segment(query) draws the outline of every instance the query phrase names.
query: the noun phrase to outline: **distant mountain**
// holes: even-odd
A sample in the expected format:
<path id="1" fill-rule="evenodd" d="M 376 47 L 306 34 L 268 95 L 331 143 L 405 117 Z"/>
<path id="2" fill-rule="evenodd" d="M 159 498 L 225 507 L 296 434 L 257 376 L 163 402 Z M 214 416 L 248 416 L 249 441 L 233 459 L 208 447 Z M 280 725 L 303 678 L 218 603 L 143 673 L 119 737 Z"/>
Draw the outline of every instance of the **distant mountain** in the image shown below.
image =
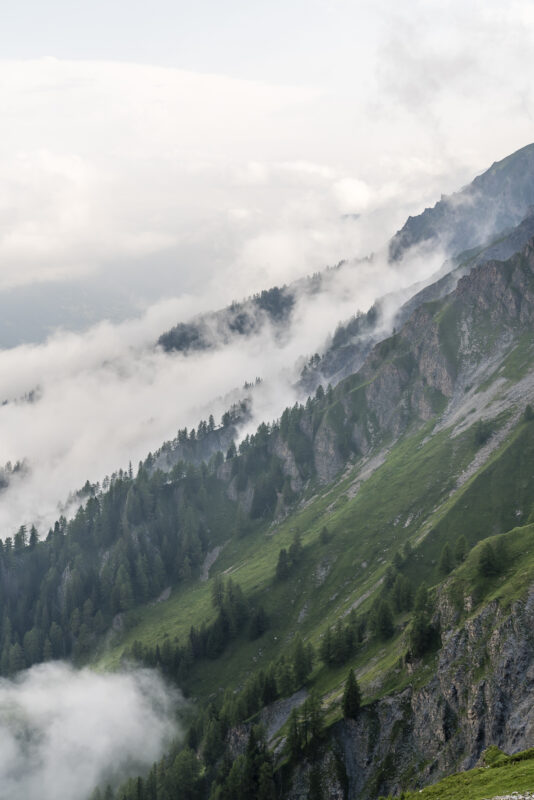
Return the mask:
<path id="1" fill-rule="evenodd" d="M 377 300 L 367 314 L 357 313 L 350 319 L 341 320 L 321 354 L 313 354 L 303 368 L 299 383 L 302 393 L 314 392 L 320 383 L 333 385 L 359 369 L 373 346 L 393 327 L 399 328 L 421 303 L 439 299 L 454 289 L 459 278 L 476 265 L 490 259 L 504 260 L 520 250 L 534 234 L 534 144 L 525 147 L 497 163 L 459 192 L 441 199 L 435 206 L 408 220 L 389 242 L 389 250 L 391 261 L 400 261 L 412 247 L 441 247 L 451 255 L 428 286 L 415 285 L 411 290 Z M 230 307 L 199 316 L 189 322 L 181 323 L 159 337 L 158 343 L 164 350 L 186 352 L 223 346 L 234 337 L 257 334 L 269 323 L 282 339 L 291 328 L 293 311 L 298 297 L 328 291 L 332 280 L 340 270 L 358 268 L 358 261 L 343 261 L 335 267 L 280 288 L 274 287 Z M 399 309 L 389 328 L 383 326 L 385 306 Z"/>
<path id="2" fill-rule="evenodd" d="M 460 278 L 468 273 L 473 267 L 490 260 L 505 260 L 521 250 L 534 235 L 534 208 L 530 207 L 525 218 L 514 228 L 499 232 L 494 239 L 446 261 L 438 272 L 433 281 L 421 288 L 416 284 L 410 289 L 378 299 L 372 308 L 365 314 L 360 314 L 339 324 L 323 354 L 313 356 L 303 368 L 300 383 L 304 392 L 313 392 L 319 384 L 335 386 L 339 381 L 360 369 L 372 348 L 384 335 L 384 307 L 399 307 L 390 325 L 390 329 L 399 329 L 408 319 L 415 310 L 425 303 L 438 300 L 454 290 Z M 408 300 L 402 301 L 406 294 L 411 295 Z"/>
<path id="3" fill-rule="evenodd" d="M 454 194 L 442 197 L 440 201 L 417 216 L 409 218 L 391 240 L 389 250 L 391 261 L 400 261 L 411 248 L 423 246 L 442 247 L 452 256 L 479 245 L 501 231 L 517 225 L 525 216 L 529 207 L 534 204 L 534 144 L 530 144 L 491 166 L 487 171 L 473 180 L 470 184 Z"/>

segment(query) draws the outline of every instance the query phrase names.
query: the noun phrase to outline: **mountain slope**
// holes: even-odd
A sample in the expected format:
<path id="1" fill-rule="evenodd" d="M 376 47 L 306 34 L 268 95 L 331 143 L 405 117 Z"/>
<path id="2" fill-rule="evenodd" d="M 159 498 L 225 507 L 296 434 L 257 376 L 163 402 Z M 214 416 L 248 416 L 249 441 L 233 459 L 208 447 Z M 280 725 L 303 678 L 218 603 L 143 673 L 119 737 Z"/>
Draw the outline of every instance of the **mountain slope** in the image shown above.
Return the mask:
<path id="1" fill-rule="evenodd" d="M 421 214 L 415 217 L 409 217 L 406 223 L 393 237 L 390 244 L 390 258 L 395 261 L 401 260 L 409 249 L 415 246 L 442 246 L 453 256 L 478 245 L 499 232 L 516 225 L 523 219 L 528 209 L 534 202 L 534 185 L 532 179 L 534 168 L 534 144 L 530 144 L 496 163 L 465 188 L 449 196 L 445 196 L 432 208 L 428 208 Z"/>
<path id="2" fill-rule="evenodd" d="M 168 782 L 170 797 L 186 784 L 176 778 L 175 757 L 198 765 L 202 788 L 197 797 L 238 797 L 242 779 L 248 750 L 258 746 L 271 789 L 283 798 L 309 797 L 312 778 L 329 796 L 375 798 L 379 793 L 420 784 L 474 762 L 491 743 L 511 749 L 528 746 L 534 731 L 530 721 L 531 685 L 518 679 L 534 667 L 530 588 L 534 581 L 534 556 L 530 551 L 534 499 L 534 309 L 534 240 L 509 260 L 478 263 L 447 296 L 419 306 L 394 336 L 374 345 L 359 372 L 285 412 L 279 420 L 197 466 L 179 461 L 163 472 L 151 455 L 136 474 L 119 474 L 69 522 L 61 519 L 43 543 L 22 529 L 0 548 L 0 668 L 5 675 L 43 660 L 64 655 L 110 667 L 128 656 L 162 670 L 193 698 L 198 711 L 183 749 L 157 767 L 154 780 Z M 364 694 L 364 706 L 356 721 L 342 721 L 341 696 L 348 669 L 354 666 Z M 150 778 L 120 790 L 119 798 L 155 798 Z M 253 721 L 266 722 L 273 756 L 250 740 Z M 312 736 L 307 728 L 309 714 L 324 718 Z M 206 430 L 225 443 L 229 431 Z M 290 748 L 292 724 L 296 724 L 299 741 Z M 291 708 L 300 708 L 300 719 L 289 721 Z M 426 599 L 419 600 L 422 581 L 429 587 Z"/>

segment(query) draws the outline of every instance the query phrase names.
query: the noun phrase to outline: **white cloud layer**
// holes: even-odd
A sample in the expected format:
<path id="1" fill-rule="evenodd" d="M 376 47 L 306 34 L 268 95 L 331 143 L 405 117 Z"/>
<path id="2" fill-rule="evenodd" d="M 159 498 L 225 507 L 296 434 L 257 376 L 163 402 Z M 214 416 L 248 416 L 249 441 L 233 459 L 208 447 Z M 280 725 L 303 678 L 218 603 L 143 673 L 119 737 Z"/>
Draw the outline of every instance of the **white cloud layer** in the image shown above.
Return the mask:
<path id="1" fill-rule="evenodd" d="M 0 494 L 0 537 L 11 536 L 21 523 L 36 523 L 43 535 L 58 516 L 58 502 L 64 502 L 69 493 L 82 487 L 88 478 L 92 483 L 132 461 L 134 465 L 185 426 L 190 428 L 213 412 L 216 420 L 229 408 L 228 394 L 259 375 L 265 382 L 254 394 L 254 417 L 251 427 L 278 417 L 284 408 L 295 401 L 295 365 L 301 356 L 321 352 L 339 320 L 347 319 L 359 310 L 367 310 L 378 296 L 408 287 L 415 280 L 429 278 L 440 265 L 442 256 L 438 254 L 432 259 L 413 260 L 401 270 L 391 267 L 378 255 L 373 261 L 347 264 L 343 269 L 327 273 L 321 294 L 299 294 L 290 329 L 281 341 L 267 325 L 260 334 L 232 339 L 226 346 L 185 356 L 178 353 L 166 354 L 153 346 L 159 334 L 192 308 L 190 298 L 162 303 L 150 308 L 142 317 L 117 325 L 102 322 L 84 334 L 58 333 L 42 344 L 21 346 L 0 352 L 0 403 L 0 437 L 3 463 L 26 459 L 30 472 L 13 475 L 9 487 Z M 208 307 L 218 302 L 214 294 L 203 298 Z M 26 399 L 34 391 L 33 403 Z"/>
<path id="2" fill-rule="evenodd" d="M 111 674 L 97 674 L 87 669 L 77 670 L 62 662 L 51 662 L 20 672 L 15 679 L 0 679 L 0 794 L 4 800 L 85 800 L 97 784 L 115 783 L 127 776 L 146 770 L 160 757 L 179 732 L 175 719 L 175 712 L 181 699 L 179 692 L 166 686 L 157 672 L 145 669 Z"/>

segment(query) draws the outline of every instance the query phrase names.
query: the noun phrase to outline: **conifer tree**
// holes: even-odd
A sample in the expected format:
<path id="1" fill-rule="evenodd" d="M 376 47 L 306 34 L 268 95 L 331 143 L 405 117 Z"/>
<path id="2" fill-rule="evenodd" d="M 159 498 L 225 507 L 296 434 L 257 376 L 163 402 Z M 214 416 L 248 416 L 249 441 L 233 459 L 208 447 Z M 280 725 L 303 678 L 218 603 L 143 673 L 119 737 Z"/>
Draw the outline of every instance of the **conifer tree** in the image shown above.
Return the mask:
<path id="1" fill-rule="evenodd" d="M 438 568 L 441 575 L 445 576 L 451 572 L 453 565 L 452 556 L 450 548 L 448 543 L 446 543 L 441 551 Z"/>
<path id="2" fill-rule="evenodd" d="M 465 535 L 458 536 L 455 546 L 455 559 L 457 564 L 462 563 L 465 559 L 467 555 L 469 548 Z"/>
<path id="3" fill-rule="evenodd" d="M 298 716 L 296 708 L 293 708 L 290 714 L 288 729 L 288 733 L 286 745 L 289 757 L 292 762 L 296 762 L 301 752 L 301 742 L 300 729 L 298 720 Z"/>
<path id="4" fill-rule="evenodd" d="M 305 646 L 299 633 L 295 638 L 295 643 L 293 653 L 293 673 L 296 687 L 298 688 L 304 684 L 312 668 L 313 658 L 313 650 Z"/>
<path id="5" fill-rule="evenodd" d="M 416 614 L 419 613 L 423 614 L 427 612 L 429 600 L 428 595 L 428 590 L 425 582 L 422 582 L 418 588 L 415 598 L 414 605 L 414 610 Z"/>
<path id="6" fill-rule="evenodd" d="M 344 689 L 343 700 L 343 714 L 345 719 L 356 719 L 359 713 L 361 702 L 361 694 L 359 686 L 355 677 L 353 669 L 351 668 L 348 674 Z"/>
<path id="7" fill-rule="evenodd" d="M 273 777 L 273 769 L 270 761 L 264 761 L 260 768 L 258 783 L 258 790 L 256 800 L 276 800 L 276 790 Z"/>
<path id="8" fill-rule="evenodd" d="M 279 556 L 276 569 L 276 579 L 281 580 L 285 579 L 288 575 L 290 570 L 290 566 L 289 557 L 286 549 L 282 548 L 279 553 Z"/>

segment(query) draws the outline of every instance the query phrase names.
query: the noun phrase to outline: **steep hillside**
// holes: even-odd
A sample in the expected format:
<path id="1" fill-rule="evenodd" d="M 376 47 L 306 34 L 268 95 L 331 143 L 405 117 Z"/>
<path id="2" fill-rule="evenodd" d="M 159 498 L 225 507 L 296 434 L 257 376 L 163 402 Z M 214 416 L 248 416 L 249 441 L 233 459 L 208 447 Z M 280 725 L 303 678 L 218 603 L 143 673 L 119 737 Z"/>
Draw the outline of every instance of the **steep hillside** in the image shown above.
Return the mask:
<path id="1" fill-rule="evenodd" d="M 534 201 L 534 186 L 532 179 L 534 168 L 534 145 L 531 144 L 497 162 L 465 188 L 449 196 L 443 196 L 439 202 L 416 217 L 409 217 L 406 223 L 393 237 L 390 244 L 390 256 L 392 260 L 400 260 L 411 247 L 425 245 L 440 245 L 453 255 L 477 246 L 499 232 L 516 225 L 521 221 Z"/>
<path id="2" fill-rule="evenodd" d="M 511 756 L 507 755 L 494 746 L 485 751 L 482 765 L 476 769 L 456 774 L 439 782 L 435 785 L 415 793 L 404 793 L 407 800 L 416 796 L 422 800 L 437 798 L 444 800 L 483 800 L 483 798 L 500 797 L 506 800 L 530 800 L 534 783 L 534 753 L 532 749 L 520 752 Z"/>
<path id="3" fill-rule="evenodd" d="M 202 656 L 183 684 L 199 698 L 216 685 L 246 687 L 260 665 L 274 664 L 277 676 L 288 644 L 301 636 L 322 654 L 306 684 L 321 693 L 329 733 L 317 743 L 311 762 L 310 743 L 303 748 L 294 768 L 282 757 L 277 773 L 282 797 L 309 797 L 312 786 L 321 785 L 322 796 L 374 797 L 471 765 L 492 742 L 512 750 L 530 745 L 530 726 L 521 706 L 530 702 L 529 688 L 513 678 L 503 695 L 504 673 L 520 675 L 532 661 L 531 641 L 520 633 L 530 628 L 531 601 L 521 604 L 533 579 L 532 561 L 524 558 L 532 533 L 530 526 L 508 535 L 505 557 L 493 576 L 481 573 L 482 540 L 529 518 L 534 502 L 534 430 L 524 406 L 533 399 L 531 333 L 533 254 L 531 246 L 508 263 L 480 265 L 444 301 L 419 309 L 396 336 L 375 348 L 361 371 L 334 389 L 316 426 L 307 427 L 322 396 L 301 412 L 300 430 L 311 430 L 315 476 L 304 490 L 304 503 L 288 516 L 227 543 L 211 567 L 212 582 L 197 585 L 191 609 L 207 605 L 215 576 L 227 574 L 266 612 L 270 627 L 256 640 L 238 639 L 216 658 Z M 186 636 L 186 626 L 175 624 L 188 592 L 172 596 L 157 616 L 148 613 L 122 642 L 144 657 L 161 637 Z M 415 657 L 410 601 L 422 579 L 435 586 L 430 599 L 431 628 L 441 631 L 441 649 L 431 644 L 427 655 Z M 355 666 L 367 703 L 356 721 L 340 722 L 340 695 L 349 665 Z M 299 692 L 291 702 L 277 701 L 265 718 L 274 746 L 292 706 L 302 703 L 307 694 Z M 353 629 L 356 642 L 337 655 L 323 654 L 325 637 Z M 297 530 L 302 550 L 285 577 L 277 578 L 282 550 L 289 552 Z M 375 619 L 382 600 L 393 609 L 393 630 L 385 635 L 377 631 Z M 275 426 L 266 445 L 274 452 L 284 434 Z M 340 471 L 349 464 L 333 484 L 327 465 L 337 462 Z M 286 475 L 295 470 L 287 451 L 282 461 Z M 210 625 L 217 618 L 215 609 L 205 619 Z M 351 445 L 343 457 L 340 442 Z M 188 621 L 201 625 L 201 615 Z"/>
<path id="4" fill-rule="evenodd" d="M 534 667 L 532 627 L 534 460 L 534 241 L 506 262 L 492 260 L 474 267 L 449 295 L 418 307 L 395 335 L 373 346 L 359 372 L 283 413 L 280 419 L 196 466 L 174 458 L 165 463 L 165 449 L 140 464 L 137 475 L 120 473 L 92 496 L 72 521 L 60 520 L 43 543 L 22 529 L 0 549 L 0 669 L 6 675 L 44 659 L 65 656 L 110 668 L 129 658 L 154 666 L 176 681 L 191 698 L 195 712 L 186 740 L 148 776 L 120 789 L 116 797 L 148 799 L 188 791 L 190 797 L 376 797 L 381 793 L 420 786 L 452 771 L 472 766 L 489 744 L 513 751 L 532 744 L 531 685 L 518 679 Z M 343 720 L 342 695 L 349 668 L 354 668 L 363 693 L 364 707 Z M 200 438 L 175 443 L 181 454 L 212 436 L 226 445 L 232 419 L 224 427 L 206 422 Z M 266 735 L 252 726 L 263 721 Z"/>
<path id="5" fill-rule="evenodd" d="M 476 265 L 490 259 L 505 260 L 521 249 L 534 234 L 533 204 L 534 145 L 530 145 L 494 165 L 465 188 L 450 197 L 443 197 L 435 207 L 409 219 L 389 242 L 391 261 L 400 261 L 412 247 L 438 247 L 450 256 L 430 285 L 379 298 L 365 315 L 359 311 L 356 297 L 353 318 L 343 320 L 324 343 L 324 351 L 312 355 L 302 370 L 297 388 L 302 396 L 313 393 L 319 384 L 335 384 L 361 368 L 372 347 L 392 329 L 399 329 L 420 304 L 441 298 L 453 290 L 459 278 Z M 361 261 L 351 260 L 281 288 L 275 287 L 218 311 L 201 315 L 188 322 L 181 322 L 159 337 L 158 344 L 167 352 L 178 351 L 183 353 L 222 347 L 242 337 L 259 334 L 269 328 L 282 344 L 291 332 L 296 308 L 300 300 L 329 292 L 338 277 L 349 270 L 357 271 Z M 391 308 L 399 310 L 391 317 Z M 373 263 L 372 255 L 364 261 Z"/>
<path id="6" fill-rule="evenodd" d="M 439 300 L 454 290 L 460 278 L 468 273 L 472 268 L 489 260 L 506 260 L 525 247 L 534 235 L 534 214 L 530 208 L 524 219 L 511 230 L 501 231 L 488 242 L 461 253 L 445 262 L 433 280 L 422 288 L 416 285 L 406 292 L 393 293 L 377 300 L 367 314 L 359 314 L 338 326 L 322 355 L 315 354 L 303 368 L 300 383 L 304 391 L 314 391 L 320 383 L 336 385 L 341 380 L 359 370 L 373 346 L 384 336 L 384 325 L 388 330 L 399 329 L 419 307 L 428 302 Z M 397 308 L 393 319 L 388 321 L 385 308 Z M 404 300 L 407 293 L 410 299 Z"/>

